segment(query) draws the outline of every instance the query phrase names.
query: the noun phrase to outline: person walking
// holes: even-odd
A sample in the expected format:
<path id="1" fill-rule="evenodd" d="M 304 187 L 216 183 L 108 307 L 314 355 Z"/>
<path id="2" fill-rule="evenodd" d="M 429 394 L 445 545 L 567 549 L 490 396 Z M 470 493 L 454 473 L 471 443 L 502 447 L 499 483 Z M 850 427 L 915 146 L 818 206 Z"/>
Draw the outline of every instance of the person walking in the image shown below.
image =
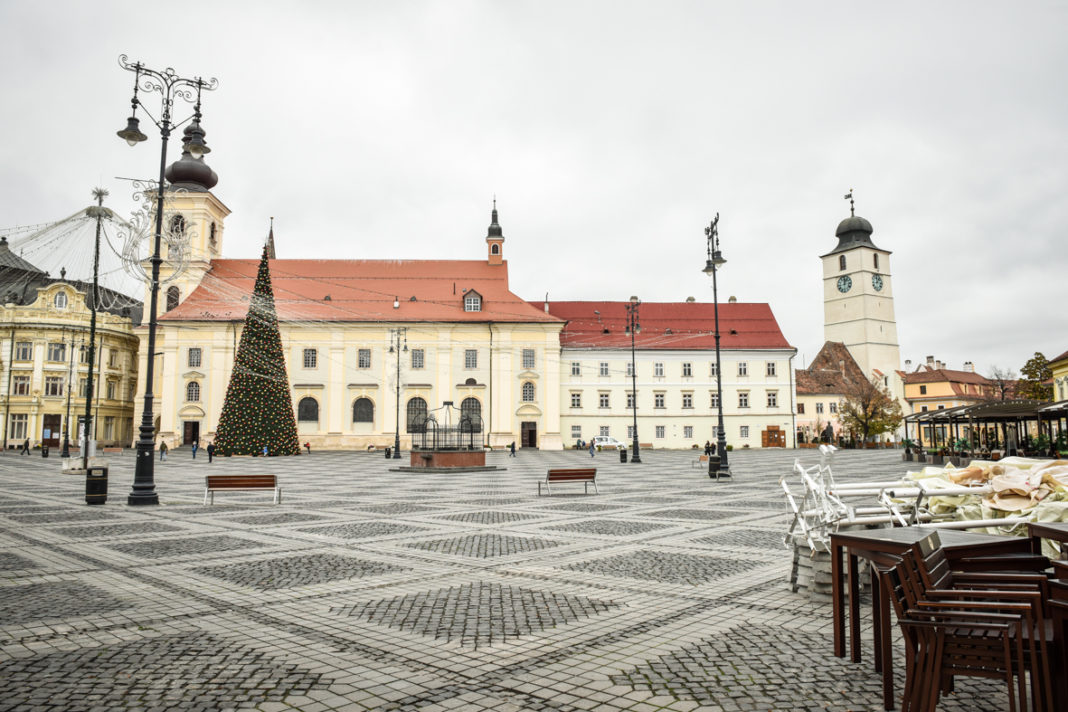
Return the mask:
<path id="1" fill-rule="evenodd" d="M 213 442 L 209 441 L 208 447 L 207 445 L 206 450 L 208 457 L 210 463 L 212 462 L 215 451 L 215 447 Z"/>
<path id="2" fill-rule="evenodd" d="M 591 440 L 589 443 L 589 453 L 591 457 L 591 458 L 595 457 L 595 447 L 594 442 L 591 438 Z"/>
<path id="3" fill-rule="evenodd" d="M 159 452 L 160 450 L 160 462 L 165 461 L 167 458 L 168 446 L 164 440 L 160 445 Z"/>
<path id="4" fill-rule="evenodd" d="M 516 446 L 515 441 L 512 441 L 510 445 L 510 457 L 516 457 Z"/>
<path id="5" fill-rule="evenodd" d="M 704 447 L 704 453 L 706 457 L 710 456 L 712 452 L 712 446 L 710 441 L 706 440 Z"/>
<path id="6" fill-rule="evenodd" d="M 26 439 L 23 444 L 20 450 L 20 455 L 30 455 L 30 450 L 29 441 L 30 440 Z"/>
<path id="7" fill-rule="evenodd" d="M 194 439 L 191 446 L 192 455 L 192 459 L 196 459 L 196 454 L 199 447 L 199 439 Z"/>
<path id="8" fill-rule="evenodd" d="M 306 442 L 304 445 L 307 451 L 307 454 L 310 455 L 311 453 L 311 449 L 310 442 Z"/>

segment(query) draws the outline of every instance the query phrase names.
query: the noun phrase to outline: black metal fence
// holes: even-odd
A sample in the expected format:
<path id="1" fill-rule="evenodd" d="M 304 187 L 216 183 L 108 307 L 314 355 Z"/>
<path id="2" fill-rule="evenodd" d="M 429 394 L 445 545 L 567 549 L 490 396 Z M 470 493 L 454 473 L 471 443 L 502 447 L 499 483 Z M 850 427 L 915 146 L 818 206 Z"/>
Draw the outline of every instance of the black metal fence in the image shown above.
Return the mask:
<path id="1" fill-rule="evenodd" d="M 428 450 L 482 450 L 482 445 L 483 420 L 479 414 L 459 413 L 459 418 L 453 423 L 453 416 L 459 411 L 447 405 L 416 419 L 412 428 L 413 435 L 419 435 L 419 449 Z"/>

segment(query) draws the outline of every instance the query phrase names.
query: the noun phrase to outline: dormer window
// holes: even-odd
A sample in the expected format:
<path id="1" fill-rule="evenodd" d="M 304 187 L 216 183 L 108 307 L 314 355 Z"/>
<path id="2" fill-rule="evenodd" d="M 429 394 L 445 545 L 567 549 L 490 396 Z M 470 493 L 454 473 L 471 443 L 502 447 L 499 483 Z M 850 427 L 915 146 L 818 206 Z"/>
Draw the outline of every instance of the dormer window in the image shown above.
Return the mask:
<path id="1" fill-rule="evenodd" d="M 55 308 L 59 309 L 63 309 L 67 308 L 68 302 L 68 298 L 66 293 L 62 291 L 55 293 L 54 304 Z"/>
<path id="2" fill-rule="evenodd" d="M 481 296 L 475 292 L 472 291 L 467 293 L 464 297 L 464 312 L 478 312 L 482 311 L 482 303 Z"/>

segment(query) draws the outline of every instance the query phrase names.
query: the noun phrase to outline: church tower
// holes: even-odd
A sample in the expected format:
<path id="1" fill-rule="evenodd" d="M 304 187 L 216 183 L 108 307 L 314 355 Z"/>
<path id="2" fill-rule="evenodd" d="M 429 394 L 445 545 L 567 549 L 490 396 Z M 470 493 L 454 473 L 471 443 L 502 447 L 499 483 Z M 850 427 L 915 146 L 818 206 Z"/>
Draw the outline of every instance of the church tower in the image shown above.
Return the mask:
<path id="1" fill-rule="evenodd" d="M 895 372 L 900 369 L 900 356 L 894 311 L 890 259 L 890 252 L 874 245 L 871 239 L 873 228 L 869 221 L 855 214 L 852 192 L 849 193 L 851 215 L 840 223 L 836 231 L 838 244 L 832 251 L 821 256 L 824 287 L 824 340 L 844 343 L 862 371 L 869 376 L 879 376 L 883 384 L 896 391 Z"/>
<path id="2" fill-rule="evenodd" d="M 197 286 L 210 268 L 210 260 L 221 257 L 224 221 L 231 211 L 210 191 L 218 183 L 218 176 L 204 161 L 204 157 L 194 158 L 188 150 L 188 143 L 194 132 L 204 133 L 197 122 L 187 125 L 183 135 L 183 151 L 180 159 L 170 165 L 165 173 L 168 184 L 164 204 L 163 233 L 181 233 L 186 241 L 185 270 L 178 278 L 161 286 L 159 314 L 165 313 L 184 301 Z M 161 280 L 169 277 L 175 266 L 164 248 L 162 255 Z"/>
<path id="3" fill-rule="evenodd" d="M 503 244 L 504 240 L 503 231 L 498 222 L 498 212 L 496 206 L 496 200 L 494 197 L 491 218 L 491 223 L 488 229 L 486 240 L 488 248 L 488 264 L 493 265 L 499 265 L 503 264 Z"/>

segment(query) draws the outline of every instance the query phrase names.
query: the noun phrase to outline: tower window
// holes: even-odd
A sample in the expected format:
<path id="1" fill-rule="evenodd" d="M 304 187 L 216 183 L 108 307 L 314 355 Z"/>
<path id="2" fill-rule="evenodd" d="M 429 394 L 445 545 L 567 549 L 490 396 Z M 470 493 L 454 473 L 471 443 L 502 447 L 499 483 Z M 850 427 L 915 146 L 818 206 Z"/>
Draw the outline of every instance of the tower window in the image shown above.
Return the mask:
<path id="1" fill-rule="evenodd" d="M 169 311 L 175 309 L 179 304 L 180 296 L 180 292 L 177 286 L 172 286 L 167 289 L 166 296 L 166 310 Z"/>
<path id="2" fill-rule="evenodd" d="M 839 260 L 839 269 L 844 271 L 847 267 L 846 266 L 846 256 L 844 255 L 840 255 Z"/>
<path id="3" fill-rule="evenodd" d="M 496 243 L 495 243 L 491 245 L 491 254 L 496 255 L 500 254 L 500 245 Z"/>
<path id="4" fill-rule="evenodd" d="M 874 267 L 875 269 L 879 269 L 879 255 L 877 254 L 873 254 L 873 259 Z"/>

